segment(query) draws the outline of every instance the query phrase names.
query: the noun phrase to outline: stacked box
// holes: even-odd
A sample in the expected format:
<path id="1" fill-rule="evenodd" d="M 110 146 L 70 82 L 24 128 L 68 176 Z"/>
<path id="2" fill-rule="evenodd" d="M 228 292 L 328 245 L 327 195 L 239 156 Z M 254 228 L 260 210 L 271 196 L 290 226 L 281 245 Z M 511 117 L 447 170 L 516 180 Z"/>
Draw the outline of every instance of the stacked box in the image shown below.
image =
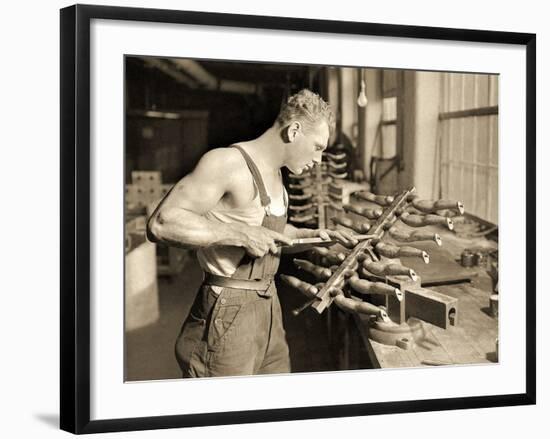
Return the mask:
<path id="1" fill-rule="evenodd" d="M 158 202 L 162 195 L 161 184 L 161 172 L 157 171 L 132 171 L 132 184 L 127 186 L 127 204 L 140 208 L 145 208 L 154 202 Z"/>

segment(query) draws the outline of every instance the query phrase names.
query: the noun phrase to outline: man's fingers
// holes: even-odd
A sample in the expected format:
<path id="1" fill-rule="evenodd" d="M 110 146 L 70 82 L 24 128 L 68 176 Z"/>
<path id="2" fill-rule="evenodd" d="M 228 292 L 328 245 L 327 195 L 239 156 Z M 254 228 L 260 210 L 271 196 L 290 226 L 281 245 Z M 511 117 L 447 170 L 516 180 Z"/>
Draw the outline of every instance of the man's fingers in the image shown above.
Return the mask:
<path id="1" fill-rule="evenodd" d="M 353 237 L 353 234 L 348 231 L 344 230 L 339 230 L 337 231 L 332 231 L 332 236 L 345 246 L 353 246 L 357 245 L 358 241 Z"/>
<path id="2" fill-rule="evenodd" d="M 279 248 L 276 244 L 275 242 L 272 242 L 269 247 L 270 247 L 270 252 L 274 254 L 277 254 L 279 252 Z"/>
<path id="3" fill-rule="evenodd" d="M 345 230 L 340 230 L 340 233 L 345 236 L 345 237 L 349 239 L 353 239 L 353 233 L 349 232 L 351 231 Z"/>
<path id="4" fill-rule="evenodd" d="M 262 256 L 262 254 L 256 249 L 248 249 L 247 252 L 248 255 L 253 258 L 257 258 Z"/>
<path id="5" fill-rule="evenodd" d="M 292 245 L 292 239 L 280 233 L 274 231 L 270 231 L 272 237 L 275 241 L 280 242 L 286 245 Z"/>
<path id="6" fill-rule="evenodd" d="M 358 243 L 357 239 L 354 238 L 352 233 L 348 231 L 344 231 L 342 232 L 347 240 L 354 246 L 358 244 Z"/>
<path id="7" fill-rule="evenodd" d="M 320 237 L 325 240 L 330 240 L 331 238 L 327 232 L 328 231 L 322 230 L 320 230 L 319 234 L 319 238 Z"/>

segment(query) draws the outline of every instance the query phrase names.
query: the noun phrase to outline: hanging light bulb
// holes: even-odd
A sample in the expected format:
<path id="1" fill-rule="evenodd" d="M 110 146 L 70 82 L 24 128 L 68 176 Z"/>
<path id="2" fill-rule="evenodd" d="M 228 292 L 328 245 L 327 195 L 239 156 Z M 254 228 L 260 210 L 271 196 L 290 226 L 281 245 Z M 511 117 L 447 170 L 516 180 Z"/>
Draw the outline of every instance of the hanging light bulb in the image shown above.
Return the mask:
<path id="1" fill-rule="evenodd" d="M 361 107 L 366 107 L 368 102 L 368 100 L 366 94 L 366 84 L 364 79 L 362 79 L 361 82 L 361 87 L 359 95 L 357 101 L 358 106 Z"/>

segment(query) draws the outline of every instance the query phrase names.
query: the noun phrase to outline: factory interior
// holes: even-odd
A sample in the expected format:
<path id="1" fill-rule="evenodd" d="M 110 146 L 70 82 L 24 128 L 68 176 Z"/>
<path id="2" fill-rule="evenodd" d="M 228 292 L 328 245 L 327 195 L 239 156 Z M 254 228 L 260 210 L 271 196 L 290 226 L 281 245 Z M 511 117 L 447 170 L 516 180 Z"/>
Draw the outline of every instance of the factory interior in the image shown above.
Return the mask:
<path id="1" fill-rule="evenodd" d="M 276 280 L 293 373 L 488 363 L 498 362 L 498 74 L 447 72 L 253 62 L 125 56 L 125 382 L 182 378 L 173 347 L 204 277 L 194 251 L 150 242 L 146 236 L 146 220 L 174 185 L 190 172 L 205 152 L 257 137 L 272 125 L 287 97 L 306 87 L 328 101 L 337 119 L 321 164 L 302 176 L 283 171 L 283 179 L 289 196 L 288 219 L 296 227 L 342 229 L 372 237 L 349 249 L 339 244 L 283 255 Z M 347 279 L 341 295 L 328 294 L 327 285 Z M 322 281 L 318 298 L 307 288 Z M 345 277 L 351 267 L 359 277 Z"/>

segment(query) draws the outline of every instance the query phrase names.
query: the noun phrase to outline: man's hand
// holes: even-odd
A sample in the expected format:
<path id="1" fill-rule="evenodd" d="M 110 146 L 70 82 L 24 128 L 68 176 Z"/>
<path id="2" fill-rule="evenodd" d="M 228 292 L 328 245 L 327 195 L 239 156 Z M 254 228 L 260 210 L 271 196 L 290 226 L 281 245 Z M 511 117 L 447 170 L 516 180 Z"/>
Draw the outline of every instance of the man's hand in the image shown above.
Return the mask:
<path id="1" fill-rule="evenodd" d="M 292 239 L 282 234 L 266 228 L 262 226 L 247 226 L 243 231 L 245 237 L 242 243 L 242 245 L 245 249 L 248 255 L 256 258 L 261 257 L 269 252 L 276 254 L 280 252 L 280 247 L 276 246 L 278 242 L 284 245 L 292 245 Z"/>
<path id="2" fill-rule="evenodd" d="M 285 236 L 293 239 L 310 238 L 320 237 L 321 239 L 330 240 L 335 240 L 347 248 L 352 248 L 359 243 L 353 236 L 353 233 L 346 230 L 340 229 L 336 230 L 322 229 L 298 228 L 290 224 L 286 224 L 284 232 Z M 285 247 L 284 251 L 287 253 L 294 253 L 304 251 L 314 247 L 314 244 L 301 244 L 291 247 Z"/>
<path id="3" fill-rule="evenodd" d="M 320 229 L 315 229 L 311 231 L 315 233 L 309 237 L 314 237 L 318 236 L 326 240 L 336 240 L 341 244 L 346 247 L 351 248 L 355 247 L 359 242 L 354 238 L 352 233 L 346 230 L 338 229 L 340 230 Z"/>

